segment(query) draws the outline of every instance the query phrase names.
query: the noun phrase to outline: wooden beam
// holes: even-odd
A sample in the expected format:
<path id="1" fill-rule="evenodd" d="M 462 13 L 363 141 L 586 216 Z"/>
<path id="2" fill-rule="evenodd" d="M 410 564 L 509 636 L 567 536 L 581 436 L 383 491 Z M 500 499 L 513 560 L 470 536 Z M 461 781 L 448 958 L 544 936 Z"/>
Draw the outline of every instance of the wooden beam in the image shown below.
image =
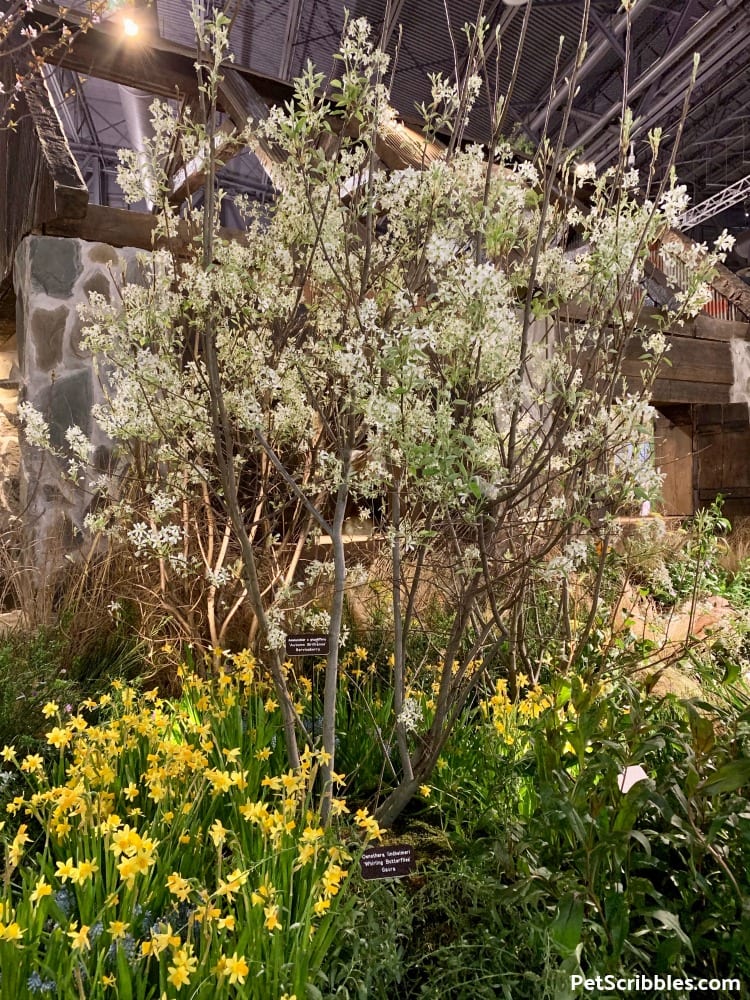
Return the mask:
<path id="1" fill-rule="evenodd" d="M 667 335 L 668 352 L 657 370 L 657 377 L 674 382 L 707 382 L 731 387 L 734 380 L 734 373 L 731 349 L 729 343 L 722 341 L 702 342 L 695 338 Z M 639 338 L 633 338 L 626 346 L 622 369 L 625 376 L 637 376 L 644 364 L 638 359 L 644 352 Z"/>
<path id="2" fill-rule="evenodd" d="M 156 225 L 156 217 L 150 213 L 136 212 L 90 204 L 84 217 L 80 219 L 56 219 L 40 228 L 40 232 L 45 235 L 78 238 L 89 241 L 105 243 L 117 247 L 128 246 L 148 250 L 154 249 L 154 232 Z M 190 226 L 186 220 L 179 220 L 172 240 L 159 242 L 160 247 L 167 244 L 179 255 L 186 253 L 190 243 L 201 236 L 198 229 Z M 223 239 L 243 242 L 248 237 L 240 230 L 221 228 L 219 235 Z"/>
<path id="3" fill-rule="evenodd" d="M 245 129 L 249 121 L 253 123 L 263 122 L 268 116 L 269 108 L 251 81 L 229 66 L 223 69 L 223 79 L 219 82 L 218 100 L 240 133 Z M 254 150 L 258 159 L 275 187 L 280 188 L 282 184 L 279 166 L 286 161 L 286 154 L 279 148 L 263 139 L 259 139 Z"/>
<path id="4" fill-rule="evenodd" d="M 45 5 L 44 9 L 27 15 L 27 21 L 40 31 L 40 40 L 34 44 L 37 53 L 54 64 L 82 74 L 141 89 L 162 97 L 197 97 L 198 85 L 194 66 L 196 55 L 195 50 L 143 33 L 136 45 L 125 45 L 115 26 L 105 22 L 81 30 L 81 21 L 69 13 L 62 18 L 52 5 Z M 267 116 L 269 104 L 285 103 L 293 99 L 293 89 L 288 83 L 228 64 L 223 67 L 224 78 L 219 89 L 219 102 L 239 130 L 244 129 L 248 118 L 259 122 Z M 390 169 L 421 168 L 444 156 L 444 148 L 397 120 L 382 126 L 376 138 L 376 153 Z M 261 141 L 258 157 L 274 183 L 278 182 L 278 173 L 273 167 L 284 160 L 282 152 Z M 68 45 L 62 43 L 63 28 L 72 33 Z"/>
<path id="5" fill-rule="evenodd" d="M 53 217 L 80 218 L 84 216 L 89 199 L 88 190 L 77 163 L 71 152 L 61 123 L 52 101 L 46 82 L 39 72 L 26 79 L 24 87 L 24 97 L 31 116 L 36 134 L 52 187 L 52 205 Z M 35 223 L 48 221 L 43 218 L 36 218 Z"/>
<path id="6" fill-rule="evenodd" d="M 655 405 L 670 403 L 683 403 L 704 404 L 708 403 L 729 404 L 731 386 L 700 381 L 685 381 L 671 380 L 667 378 L 659 378 L 655 380 L 651 397 L 651 402 Z"/>
<path id="7" fill-rule="evenodd" d="M 176 170 L 172 176 L 172 189 L 169 200 L 178 205 L 204 184 L 206 175 L 206 157 L 200 154 Z M 234 124 L 225 121 L 214 136 L 214 142 L 217 165 L 223 165 L 243 150 L 246 146 L 237 140 Z"/>
<path id="8" fill-rule="evenodd" d="M 407 168 L 422 169 L 445 155 L 444 147 L 427 139 L 418 132 L 397 121 L 381 124 L 376 136 L 375 151 L 388 168 L 395 170 Z"/>
<path id="9" fill-rule="evenodd" d="M 135 45 L 125 43 L 117 27 L 106 21 L 82 28 L 83 19 L 68 9 L 63 17 L 53 4 L 46 4 L 25 16 L 26 23 L 40 32 L 33 44 L 35 52 L 44 60 L 82 74 L 141 89 L 162 97 L 174 97 L 178 95 L 197 95 L 198 84 L 194 65 L 196 58 L 196 49 L 176 44 L 153 34 L 141 32 Z M 248 80 L 264 102 L 278 103 L 291 99 L 293 92 L 291 87 L 279 80 L 226 64 L 226 68 Z M 69 32 L 69 40 L 65 43 L 62 32 Z"/>
<path id="10" fill-rule="evenodd" d="M 677 336 L 692 337 L 698 339 L 726 341 L 734 339 L 750 340 L 750 322 L 742 322 L 719 319 L 700 313 L 691 319 L 684 320 L 682 325 L 666 331 Z M 590 311 L 575 303 L 567 303 L 558 313 L 560 321 L 566 323 L 578 321 L 585 322 L 590 318 Z M 635 320 L 637 326 L 647 329 L 664 330 L 664 319 L 650 307 L 641 310 Z"/>

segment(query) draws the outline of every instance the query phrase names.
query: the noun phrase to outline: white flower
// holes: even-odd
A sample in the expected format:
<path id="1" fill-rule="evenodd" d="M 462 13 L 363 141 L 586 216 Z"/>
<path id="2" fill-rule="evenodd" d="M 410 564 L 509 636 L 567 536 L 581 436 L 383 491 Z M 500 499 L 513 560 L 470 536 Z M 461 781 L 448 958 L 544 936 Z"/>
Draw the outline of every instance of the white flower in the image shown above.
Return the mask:
<path id="1" fill-rule="evenodd" d="M 397 722 L 403 727 L 406 732 L 416 732 L 423 718 L 422 708 L 414 698 L 405 698 L 402 709 L 397 718 Z"/>
<path id="2" fill-rule="evenodd" d="M 225 567 L 221 567 L 215 570 L 206 566 L 205 575 L 211 587 L 218 589 L 231 582 L 232 578 L 231 572 Z"/>
<path id="3" fill-rule="evenodd" d="M 714 247 L 717 252 L 725 254 L 732 250 L 735 244 L 736 240 L 734 236 L 728 233 L 728 232 L 725 228 L 714 242 Z"/>
<path id="4" fill-rule="evenodd" d="M 665 192 L 660 203 L 660 207 L 666 218 L 670 224 L 676 224 L 687 209 L 689 198 L 686 185 L 675 185 Z"/>
<path id="5" fill-rule="evenodd" d="M 579 188 L 586 183 L 595 181 L 596 177 L 596 164 L 593 162 L 576 163 L 574 174 Z"/>
<path id="6" fill-rule="evenodd" d="M 49 427 L 41 413 L 29 402 L 25 401 L 18 405 L 18 413 L 24 424 L 24 433 L 27 440 L 33 446 L 46 449 L 50 449 Z"/>

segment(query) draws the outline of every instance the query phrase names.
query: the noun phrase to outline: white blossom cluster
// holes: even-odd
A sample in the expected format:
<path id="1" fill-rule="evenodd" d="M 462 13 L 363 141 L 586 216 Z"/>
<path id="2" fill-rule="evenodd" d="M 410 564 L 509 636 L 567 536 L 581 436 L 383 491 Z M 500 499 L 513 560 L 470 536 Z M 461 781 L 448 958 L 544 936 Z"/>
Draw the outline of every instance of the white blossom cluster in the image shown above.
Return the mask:
<path id="1" fill-rule="evenodd" d="M 18 405 L 17 413 L 23 422 L 23 430 L 27 441 L 36 448 L 50 449 L 49 427 L 42 414 L 27 400 Z"/>
<path id="2" fill-rule="evenodd" d="M 555 579 L 576 571 L 587 559 L 588 543 L 572 535 L 594 503 L 611 512 L 658 489 L 660 478 L 649 449 L 652 415 L 647 406 L 648 380 L 666 347 L 663 327 L 638 329 L 635 296 L 649 250 L 684 204 L 684 191 L 674 183 L 658 206 L 638 202 L 637 176 L 597 175 L 593 164 L 570 164 L 565 191 L 591 190 L 590 207 L 542 197 L 550 168 L 543 148 L 532 161 L 512 165 L 507 145 L 491 152 L 472 144 L 416 168 L 369 173 L 379 128 L 392 123 L 385 78 L 388 63 L 363 19 L 349 19 L 330 87 L 311 66 L 296 83 L 295 102 L 248 126 L 249 143 L 270 143 L 286 155 L 273 167 L 278 196 L 270 210 L 248 210 L 246 240 L 224 241 L 215 226 L 209 267 L 199 244 L 177 257 L 164 248 L 148 257 L 143 285 L 123 285 L 111 303 L 94 294 L 84 311 L 85 345 L 96 357 L 105 397 L 95 417 L 142 477 L 129 491 L 105 482 L 112 506 L 89 523 L 127 537 L 136 555 L 195 570 L 213 588 L 235 585 L 241 572 L 209 558 L 200 533 L 233 487 L 248 529 L 273 542 L 257 548 L 267 574 L 268 645 L 280 650 L 300 602 L 300 588 L 284 589 L 277 541 L 326 536 L 340 491 L 350 506 L 377 497 L 383 505 L 384 538 L 407 559 L 430 548 L 448 566 L 446 587 L 463 587 L 482 560 L 477 525 L 487 527 L 492 565 L 504 559 L 503 532 Z M 176 141 L 195 156 L 209 149 L 205 126 L 181 123 L 167 104 L 154 105 L 155 135 L 147 150 L 149 181 L 157 195 L 169 181 L 164 172 Z M 705 295 L 709 268 L 732 240 L 724 233 L 712 252 L 664 247 L 691 274 L 666 325 L 690 313 Z M 463 95 L 452 82 L 434 76 L 430 103 L 424 108 L 428 133 L 471 106 L 480 89 L 475 79 Z M 623 386 L 618 360 L 630 338 L 638 338 L 645 352 L 643 386 Z M 120 175 L 129 199 L 144 197 L 144 160 L 124 157 Z M 42 445 L 46 432 L 39 413 L 21 405 L 28 440 Z M 333 563 L 311 561 L 304 572 L 304 586 L 327 582 Z M 158 229 L 165 236 L 178 225 L 177 211 L 165 202 Z M 221 407 L 206 362 L 206 345 L 215 348 Z M 583 246 L 573 254 L 563 250 L 568 226 L 576 226 Z M 315 611 L 305 623 L 328 632 L 328 611 Z M 402 505 L 400 524 L 387 523 L 394 490 Z M 557 313 L 569 302 L 583 318 L 562 320 Z M 198 229 L 204 221 L 201 210 L 190 210 L 186 222 Z M 73 440 L 77 460 L 84 461 L 84 441 Z"/>
<path id="3" fill-rule="evenodd" d="M 423 717 L 422 707 L 416 699 L 409 697 L 404 700 L 402 709 L 397 718 L 397 721 L 407 733 L 417 732 Z"/>

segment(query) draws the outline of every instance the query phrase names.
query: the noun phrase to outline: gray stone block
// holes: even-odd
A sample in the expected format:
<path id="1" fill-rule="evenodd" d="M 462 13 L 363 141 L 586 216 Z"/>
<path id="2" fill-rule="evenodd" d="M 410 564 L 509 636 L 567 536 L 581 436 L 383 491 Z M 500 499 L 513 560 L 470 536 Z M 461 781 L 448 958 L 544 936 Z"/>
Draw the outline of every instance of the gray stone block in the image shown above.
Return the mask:
<path id="1" fill-rule="evenodd" d="M 75 240 L 51 237 L 32 237 L 30 244 L 30 262 L 32 289 L 45 292 L 52 297 L 67 298 L 72 295 L 75 282 L 82 272 L 80 244 Z"/>
<path id="2" fill-rule="evenodd" d="M 136 256 L 132 256 L 127 261 L 125 273 L 125 283 L 146 286 L 149 279 L 149 268 L 139 261 Z"/>
<path id="3" fill-rule="evenodd" d="M 118 266 L 118 254 L 111 246 L 101 243 L 97 243 L 90 246 L 88 253 L 88 259 L 93 263 Z"/>
<path id="4" fill-rule="evenodd" d="M 82 370 L 59 377 L 37 394 L 34 404 L 43 414 L 50 428 L 50 440 L 53 447 L 64 451 L 68 450 L 65 433 L 69 427 L 76 425 L 89 437 L 91 430 L 91 409 L 93 400 L 90 370 Z"/>
<path id="5" fill-rule="evenodd" d="M 53 367 L 61 365 L 66 322 L 68 315 L 68 306 L 63 305 L 53 310 L 41 308 L 34 309 L 31 319 L 31 334 L 34 347 L 37 367 L 44 371 L 50 371 Z"/>
<path id="6" fill-rule="evenodd" d="M 84 280 L 83 289 L 87 299 L 91 292 L 95 292 L 101 294 L 108 303 L 111 299 L 111 288 L 109 278 L 102 272 L 97 270 Z"/>

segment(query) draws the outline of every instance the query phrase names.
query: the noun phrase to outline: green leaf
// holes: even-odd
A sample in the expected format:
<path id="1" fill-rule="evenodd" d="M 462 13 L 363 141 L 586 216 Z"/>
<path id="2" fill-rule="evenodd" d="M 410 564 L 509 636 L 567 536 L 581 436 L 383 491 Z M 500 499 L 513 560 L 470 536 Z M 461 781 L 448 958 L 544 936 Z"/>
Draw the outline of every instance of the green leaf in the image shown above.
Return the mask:
<path id="1" fill-rule="evenodd" d="M 692 951 L 692 947 L 690 939 L 681 927 L 678 916 L 670 911 L 661 909 L 658 909 L 651 912 L 651 916 L 666 928 L 674 931 L 678 939 Z"/>
<path id="2" fill-rule="evenodd" d="M 696 752 L 699 754 L 704 754 L 711 750 L 715 742 L 715 737 L 713 725 L 710 719 L 699 713 L 692 702 L 686 702 L 686 706 L 688 710 L 689 722 Z"/>
<path id="3" fill-rule="evenodd" d="M 740 664 L 736 661 L 732 661 L 725 667 L 725 674 L 722 682 L 727 685 L 733 685 L 738 680 L 741 671 Z"/>
<path id="4" fill-rule="evenodd" d="M 718 768 L 712 775 L 699 785 L 699 789 L 709 795 L 735 792 L 750 781 L 750 759 L 744 758 L 724 764 Z"/>
<path id="5" fill-rule="evenodd" d="M 117 946 L 117 969 L 118 973 L 117 980 L 117 987 L 119 1000 L 132 1000 L 131 970 L 124 948 Z"/>
<path id="6" fill-rule="evenodd" d="M 636 830 L 629 830 L 629 836 L 638 842 L 644 850 L 647 855 L 651 857 L 651 848 L 650 841 L 642 831 Z"/>
<path id="7" fill-rule="evenodd" d="M 558 906 L 556 915 L 549 929 L 550 937 L 559 950 L 564 953 L 573 953 L 581 938 L 583 924 L 584 908 L 583 899 L 571 892 L 562 898 Z"/>
<path id="8" fill-rule="evenodd" d="M 614 954 L 613 958 L 619 958 L 629 931 L 629 912 L 627 903 L 623 895 L 618 892 L 612 892 L 605 897 L 604 904 L 605 916 L 607 921 Z"/>

